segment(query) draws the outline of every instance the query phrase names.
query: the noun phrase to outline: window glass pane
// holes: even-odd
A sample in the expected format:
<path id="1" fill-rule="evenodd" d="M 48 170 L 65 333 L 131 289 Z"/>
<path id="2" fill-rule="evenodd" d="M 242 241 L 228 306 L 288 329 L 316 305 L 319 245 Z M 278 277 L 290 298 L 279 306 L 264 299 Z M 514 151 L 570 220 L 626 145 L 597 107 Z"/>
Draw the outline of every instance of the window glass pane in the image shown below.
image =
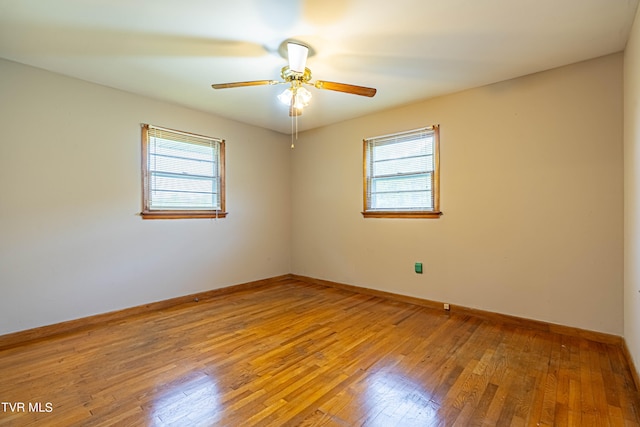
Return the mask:
<path id="1" fill-rule="evenodd" d="M 181 174 L 186 174 L 211 177 L 215 176 L 215 165 L 212 160 L 206 161 L 196 161 L 188 159 L 178 159 L 151 155 L 151 161 L 152 169 L 158 172 Z"/>
<path id="2" fill-rule="evenodd" d="M 420 191 L 416 192 L 396 193 L 376 193 L 371 195 L 372 209 L 387 210 L 427 210 L 432 209 L 431 197 L 431 191 Z"/>
<path id="3" fill-rule="evenodd" d="M 152 209 L 172 210 L 195 209 L 211 209 L 211 206 L 217 204 L 217 198 L 215 194 L 182 193 L 180 192 L 171 192 L 163 190 L 154 190 L 152 193 Z"/>
<path id="4" fill-rule="evenodd" d="M 375 176 L 414 173 L 419 173 L 433 170 L 433 156 L 408 157 L 390 160 L 378 161 L 374 160 L 372 167 L 373 167 L 372 175 Z"/>
<path id="5" fill-rule="evenodd" d="M 433 154 L 433 137 L 419 137 L 413 136 L 412 139 L 405 139 L 398 142 L 393 140 L 384 142 L 374 143 L 375 156 L 376 160 L 382 160 L 393 159 L 403 157 L 409 157 L 423 155 Z"/>
<path id="6" fill-rule="evenodd" d="M 212 177 L 216 175 L 213 147 L 209 147 L 183 143 L 181 147 L 176 147 L 176 144 L 170 141 L 155 139 L 151 145 L 150 162 L 153 170 L 161 172 L 167 172 L 206 176 Z"/>
<path id="7" fill-rule="evenodd" d="M 211 209 L 211 206 L 217 206 L 217 188 L 216 181 L 209 179 L 204 179 L 193 177 L 174 177 L 156 173 L 152 175 L 152 187 L 151 208 L 156 209 Z"/>
<path id="8" fill-rule="evenodd" d="M 212 143 L 208 144 L 200 144 L 181 142 L 176 142 L 174 141 L 156 137 L 152 137 L 150 142 L 154 145 L 154 149 L 157 154 L 162 155 L 180 157 L 198 158 L 205 161 L 211 157 L 211 149 L 216 146 Z"/>
<path id="9" fill-rule="evenodd" d="M 214 181 L 208 179 L 204 179 L 196 177 L 178 177 L 155 173 L 152 176 L 152 180 L 153 188 L 157 189 L 161 189 L 164 191 L 186 192 L 203 193 L 214 193 Z"/>
<path id="10" fill-rule="evenodd" d="M 431 190 L 431 173 L 422 175 L 403 177 L 375 178 L 371 180 L 371 193 L 386 192 L 415 191 L 425 190 Z"/>

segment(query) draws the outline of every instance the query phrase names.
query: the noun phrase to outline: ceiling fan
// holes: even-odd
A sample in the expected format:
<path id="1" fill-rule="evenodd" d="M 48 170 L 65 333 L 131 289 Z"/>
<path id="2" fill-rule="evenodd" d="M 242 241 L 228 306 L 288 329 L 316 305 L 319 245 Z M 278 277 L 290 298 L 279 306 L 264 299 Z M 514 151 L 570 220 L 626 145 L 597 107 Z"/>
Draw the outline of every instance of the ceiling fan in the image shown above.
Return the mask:
<path id="1" fill-rule="evenodd" d="M 288 60 L 288 65 L 283 67 L 281 71 L 282 81 L 272 80 L 259 80 L 216 84 L 212 84 L 212 89 L 221 89 L 250 86 L 289 84 L 288 88 L 277 97 L 289 107 L 289 115 L 293 117 L 301 115 L 304 107 L 308 105 L 312 95 L 304 86 L 308 85 L 320 89 L 335 91 L 369 97 L 373 97 L 376 93 L 376 89 L 372 88 L 342 83 L 318 80 L 314 82 L 311 79 L 311 70 L 305 66 L 311 48 L 303 43 L 295 40 L 285 40 L 279 49 L 282 54 L 286 53 Z"/>

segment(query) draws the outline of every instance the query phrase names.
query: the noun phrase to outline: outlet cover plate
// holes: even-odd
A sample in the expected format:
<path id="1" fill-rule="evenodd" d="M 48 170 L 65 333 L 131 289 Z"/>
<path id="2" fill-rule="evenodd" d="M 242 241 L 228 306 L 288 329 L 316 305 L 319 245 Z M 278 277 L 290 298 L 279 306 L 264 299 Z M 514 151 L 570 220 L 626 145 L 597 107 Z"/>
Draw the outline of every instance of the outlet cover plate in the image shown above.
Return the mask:
<path id="1" fill-rule="evenodd" d="M 416 262 L 415 265 L 415 273 L 420 274 L 424 273 L 423 272 L 423 268 L 422 263 Z"/>

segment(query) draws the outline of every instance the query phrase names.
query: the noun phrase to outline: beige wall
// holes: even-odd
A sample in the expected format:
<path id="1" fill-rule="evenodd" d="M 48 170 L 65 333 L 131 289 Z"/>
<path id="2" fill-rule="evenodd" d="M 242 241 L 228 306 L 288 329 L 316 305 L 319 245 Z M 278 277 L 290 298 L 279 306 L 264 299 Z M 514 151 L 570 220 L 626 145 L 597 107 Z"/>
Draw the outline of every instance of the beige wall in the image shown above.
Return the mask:
<path id="1" fill-rule="evenodd" d="M 392 110 L 301 134 L 294 151 L 289 149 L 290 137 L 179 107 L 0 60 L 0 124 L 4 134 L 0 144 L 0 334 L 290 272 L 392 292 L 621 335 L 623 331 L 623 291 L 622 54 L 617 54 Z M 136 214 L 140 209 L 140 125 L 141 121 L 227 139 L 227 195 L 229 218 L 217 220 L 142 221 Z M 442 206 L 445 215 L 439 220 L 362 219 L 362 138 L 433 124 L 441 124 Z M 637 297 L 626 298 L 626 336 L 637 358 L 639 330 Z M 638 283 L 627 263 L 627 292 Z M 637 88 L 637 72 L 627 67 L 627 80 Z M 424 262 L 425 274 L 413 274 L 414 262 Z M 633 257 L 633 240 L 627 240 L 628 257 Z M 627 147 L 639 138 L 630 139 L 627 125 Z M 636 115 L 627 102 L 626 113 Z M 627 226 L 631 209 L 627 203 Z"/>
<path id="2" fill-rule="evenodd" d="M 288 141 L 283 135 L 28 67 L 0 60 L 0 310 L 0 334 L 114 310 L 200 291 L 290 273 L 290 151 Z M 227 218 L 217 220 L 142 220 L 137 214 L 141 206 L 140 149 L 140 126 L 142 122 L 223 138 L 227 140 Z"/>
<path id="3" fill-rule="evenodd" d="M 624 295 L 624 336 L 635 363 L 636 368 L 640 369 L 640 195 L 640 7 L 636 15 L 632 32 L 625 51 L 624 66 L 624 152 L 625 242 Z"/>
<path id="4" fill-rule="evenodd" d="M 292 273 L 614 334 L 623 334 L 623 251 L 622 54 L 617 54 L 423 102 L 304 133 L 292 155 Z M 436 123 L 441 125 L 441 205 L 444 215 L 440 220 L 362 219 L 362 138 L 406 130 Z M 414 262 L 424 262 L 424 275 L 413 273 Z"/>

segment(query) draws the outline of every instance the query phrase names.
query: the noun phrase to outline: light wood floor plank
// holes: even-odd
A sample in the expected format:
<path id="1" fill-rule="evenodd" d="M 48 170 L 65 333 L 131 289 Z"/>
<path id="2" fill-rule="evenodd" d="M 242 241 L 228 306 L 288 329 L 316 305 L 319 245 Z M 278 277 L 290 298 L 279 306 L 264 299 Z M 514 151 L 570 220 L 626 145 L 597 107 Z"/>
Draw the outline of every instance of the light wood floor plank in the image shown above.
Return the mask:
<path id="1" fill-rule="evenodd" d="M 165 426 L 419 426 L 640 425 L 640 400 L 622 349 L 614 344 L 605 344 L 463 314 L 447 312 L 372 295 L 289 279 L 270 286 L 242 290 L 201 301 L 130 316 L 81 330 L 0 351 L 0 401 L 10 403 L 51 403 L 51 412 L 0 410 L 0 425 Z"/>

